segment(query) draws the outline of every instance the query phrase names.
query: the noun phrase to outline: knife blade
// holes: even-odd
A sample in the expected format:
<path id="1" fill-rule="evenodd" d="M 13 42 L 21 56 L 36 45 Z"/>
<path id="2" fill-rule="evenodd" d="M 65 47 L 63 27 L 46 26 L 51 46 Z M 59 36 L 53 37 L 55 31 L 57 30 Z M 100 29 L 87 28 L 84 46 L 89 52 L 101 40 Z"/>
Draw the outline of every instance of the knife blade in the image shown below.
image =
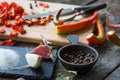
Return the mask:
<path id="1" fill-rule="evenodd" d="M 84 10 L 90 8 L 91 7 L 95 7 L 97 5 L 101 5 L 101 3 L 97 4 L 95 4 L 82 6 L 73 8 L 69 8 L 63 9 L 63 12 L 62 10 L 61 15 L 66 15 L 74 13 L 78 11 L 79 13 L 80 10 Z M 54 11 L 53 11 L 46 13 L 36 14 L 23 16 L 24 19 L 30 19 L 41 18 L 46 16 L 53 15 L 58 11 L 56 10 Z"/>

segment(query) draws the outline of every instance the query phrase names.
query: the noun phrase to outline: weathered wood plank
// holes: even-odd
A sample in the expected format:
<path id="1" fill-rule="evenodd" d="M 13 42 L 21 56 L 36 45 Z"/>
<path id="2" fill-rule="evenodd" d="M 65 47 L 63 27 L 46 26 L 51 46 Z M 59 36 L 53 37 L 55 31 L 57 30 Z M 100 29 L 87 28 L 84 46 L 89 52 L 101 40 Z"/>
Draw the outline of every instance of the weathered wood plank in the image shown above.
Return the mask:
<path id="1" fill-rule="evenodd" d="M 120 67 L 118 67 L 112 74 L 105 79 L 106 80 L 120 80 Z"/>

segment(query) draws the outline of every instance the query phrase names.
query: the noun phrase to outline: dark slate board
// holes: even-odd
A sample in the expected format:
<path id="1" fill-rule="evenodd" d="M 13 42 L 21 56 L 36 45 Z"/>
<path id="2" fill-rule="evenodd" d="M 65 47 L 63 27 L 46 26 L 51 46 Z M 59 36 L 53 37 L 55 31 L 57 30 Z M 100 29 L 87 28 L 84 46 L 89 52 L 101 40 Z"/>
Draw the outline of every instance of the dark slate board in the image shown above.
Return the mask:
<path id="1" fill-rule="evenodd" d="M 50 79 L 54 70 L 55 65 L 55 61 L 57 60 L 43 60 L 40 68 L 35 69 L 31 68 L 27 68 L 20 70 L 6 69 L 0 69 L 0 76 L 11 77 L 17 78 L 20 77 L 30 80 L 46 80 Z M 28 65 L 27 64 L 25 57 L 25 54 L 33 49 L 34 48 L 29 48 L 15 47 L 4 46 L 0 46 L 0 48 L 11 49 L 18 53 L 20 61 L 18 62 L 20 63 L 17 63 L 18 68 L 19 67 L 24 65 Z"/>

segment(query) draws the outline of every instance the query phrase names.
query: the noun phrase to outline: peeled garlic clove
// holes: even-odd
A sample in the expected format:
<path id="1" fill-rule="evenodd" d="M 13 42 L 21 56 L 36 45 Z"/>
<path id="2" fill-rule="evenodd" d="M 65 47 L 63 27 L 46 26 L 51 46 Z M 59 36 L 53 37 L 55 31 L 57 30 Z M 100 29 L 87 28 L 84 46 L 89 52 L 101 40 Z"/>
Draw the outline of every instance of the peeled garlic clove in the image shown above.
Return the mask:
<path id="1" fill-rule="evenodd" d="M 33 68 L 37 68 L 40 67 L 42 59 L 42 57 L 36 54 L 32 54 L 28 53 L 25 55 L 28 65 Z"/>

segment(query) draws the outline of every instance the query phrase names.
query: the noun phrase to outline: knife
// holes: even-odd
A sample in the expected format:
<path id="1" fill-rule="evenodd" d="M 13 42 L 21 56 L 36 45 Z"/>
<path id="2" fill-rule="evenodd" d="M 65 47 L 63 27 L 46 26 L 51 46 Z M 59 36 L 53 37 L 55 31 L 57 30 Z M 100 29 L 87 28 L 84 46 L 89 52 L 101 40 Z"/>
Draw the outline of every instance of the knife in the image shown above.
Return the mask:
<path id="1" fill-rule="evenodd" d="M 93 2 L 93 1 L 92 1 L 88 3 L 83 6 L 78 7 L 74 8 L 69 8 L 63 9 L 63 12 L 62 10 L 61 15 L 65 15 L 75 13 L 77 11 L 83 10 L 91 7 L 95 7 L 97 5 L 101 5 L 101 3 L 97 4 L 94 4 L 93 3 L 92 5 Z M 35 14 L 23 16 L 24 19 L 32 19 L 39 18 L 51 15 L 54 15 L 57 11 L 56 9 L 55 11 L 47 12 L 48 13 Z M 91 6 L 88 4 L 92 4 Z M 98 0 L 94 0 L 95 3 L 95 1 L 96 1 Z"/>
<path id="2" fill-rule="evenodd" d="M 107 4 L 105 3 L 100 4 L 102 5 L 98 5 L 94 7 L 91 7 L 85 10 L 81 10 L 78 14 L 76 14 L 73 16 L 67 19 L 62 20 L 63 22 L 64 20 L 64 22 L 73 20 L 76 16 L 81 15 L 90 14 L 96 11 L 106 8 Z"/>

